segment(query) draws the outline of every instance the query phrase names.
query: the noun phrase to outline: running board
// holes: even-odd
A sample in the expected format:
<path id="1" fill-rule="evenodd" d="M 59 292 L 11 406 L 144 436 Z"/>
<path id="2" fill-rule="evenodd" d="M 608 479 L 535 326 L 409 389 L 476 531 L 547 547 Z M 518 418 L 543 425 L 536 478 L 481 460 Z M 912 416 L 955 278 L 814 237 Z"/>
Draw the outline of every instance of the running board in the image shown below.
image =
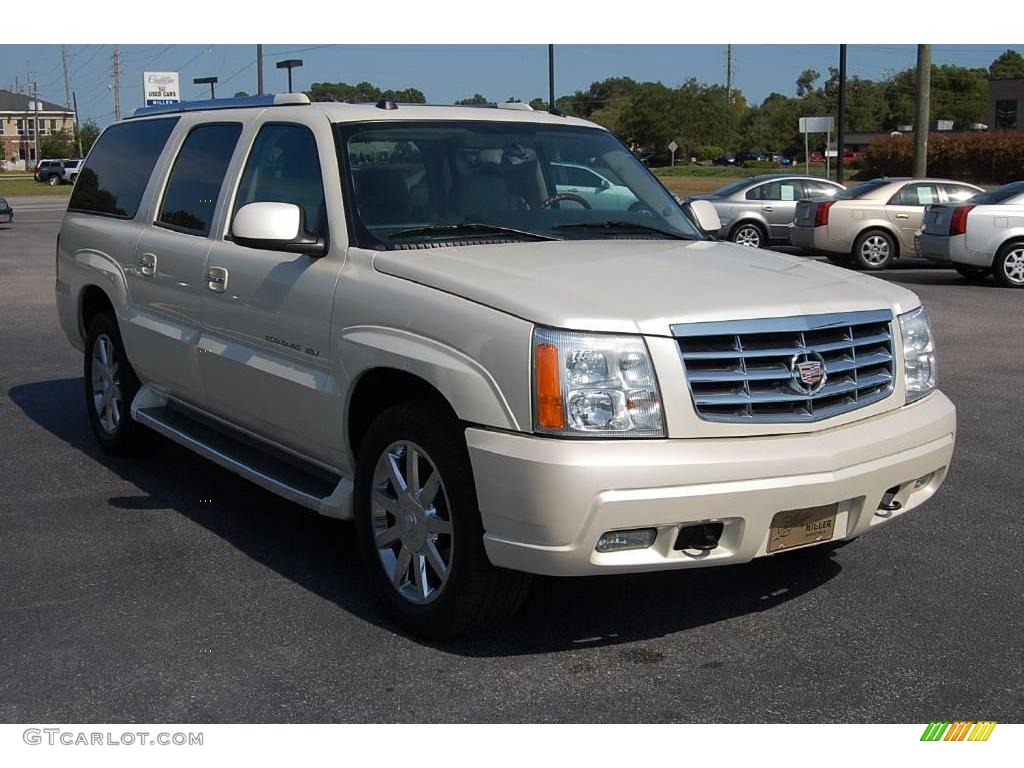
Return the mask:
<path id="1" fill-rule="evenodd" d="M 352 481 L 267 445 L 258 445 L 256 440 L 203 417 L 187 408 L 161 397 L 139 397 L 132 410 L 136 421 L 175 442 L 275 494 L 326 516 L 350 520 L 352 516 Z"/>

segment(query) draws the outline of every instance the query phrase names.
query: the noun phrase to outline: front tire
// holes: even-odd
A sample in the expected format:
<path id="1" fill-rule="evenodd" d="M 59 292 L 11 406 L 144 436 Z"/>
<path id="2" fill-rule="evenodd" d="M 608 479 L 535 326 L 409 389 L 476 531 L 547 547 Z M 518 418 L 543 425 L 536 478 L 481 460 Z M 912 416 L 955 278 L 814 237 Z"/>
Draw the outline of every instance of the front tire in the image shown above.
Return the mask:
<path id="1" fill-rule="evenodd" d="M 447 638 L 485 629 L 510 617 L 524 601 L 531 579 L 528 574 L 497 568 L 489 562 L 483 544 L 483 530 L 467 448 L 458 422 L 427 401 L 394 406 L 376 417 L 363 439 L 355 472 L 355 522 L 358 545 L 372 584 L 397 622 L 411 633 L 432 638 Z"/>
<path id="2" fill-rule="evenodd" d="M 729 239 L 736 244 L 754 248 L 759 248 L 766 247 L 767 243 L 767 236 L 763 228 L 758 224 L 751 222 L 744 222 L 735 227 L 730 234 Z"/>
<path id="3" fill-rule="evenodd" d="M 86 406 L 92 431 L 103 449 L 111 454 L 122 455 L 135 453 L 149 446 L 152 433 L 134 421 L 130 413 L 131 404 L 141 385 L 128 360 L 117 324 L 112 314 L 103 311 L 92 319 L 87 330 L 84 360 L 84 385 Z"/>
<path id="4" fill-rule="evenodd" d="M 1024 242 L 1015 242 L 1004 245 L 996 255 L 993 265 L 993 273 L 999 285 L 1009 288 L 1024 288 Z"/>
<path id="5" fill-rule="evenodd" d="M 855 263 L 859 268 L 870 271 L 878 271 L 883 270 L 890 266 L 897 253 L 897 246 L 893 237 L 885 231 L 876 229 L 862 233 L 857 239 L 853 249 L 852 256 Z"/>
<path id="6" fill-rule="evenodd" d="M 52 187 L 57 186 L 60 182 L 60 178 L 54 175 L 50 175 L 47 180 L 47 184 Z"/>

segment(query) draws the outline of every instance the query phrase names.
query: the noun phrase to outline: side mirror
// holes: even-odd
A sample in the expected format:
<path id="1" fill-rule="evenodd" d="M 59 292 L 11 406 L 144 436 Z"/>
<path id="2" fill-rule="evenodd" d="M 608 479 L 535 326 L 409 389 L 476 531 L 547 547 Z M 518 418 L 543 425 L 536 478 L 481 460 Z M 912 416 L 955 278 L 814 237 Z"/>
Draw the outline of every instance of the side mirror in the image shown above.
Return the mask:
<path id="1" fill-rule="evenodd" d="M 306 234 L 303 209 L 291 203 L 271 202 L 257 202 L 245 205 L 238 210 L 232 223 L 232 238 L 237 244 L 247 247 L 304 254 L 317 257 L 326 254 L 326 245 L 323 238 Z"/>
<path id="2" fill-rule="evenodd" d="M 713 234 L 717 232 L 721 229 L 721 222 L 716 209 L 710 201 L 704 200 L 691 200 L 689 204 L 690 211 L 699 229 L 708 234 Z"/>

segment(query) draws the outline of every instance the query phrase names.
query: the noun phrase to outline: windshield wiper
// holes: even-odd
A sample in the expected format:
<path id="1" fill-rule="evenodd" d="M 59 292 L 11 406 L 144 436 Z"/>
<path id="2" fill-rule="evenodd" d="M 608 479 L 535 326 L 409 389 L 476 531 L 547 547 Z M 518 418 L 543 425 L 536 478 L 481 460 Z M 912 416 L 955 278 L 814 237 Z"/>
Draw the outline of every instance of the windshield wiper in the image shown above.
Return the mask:
<path id="1" fill-rule="evenodd" d="M 552 228 L 558 230 L 591 229 L 614 231 L 639 231 L 655 233 L 674 239 L 691 240 L 697 239 L 680 233 L 663 230 L 654 226 L 622 220 L 608 220 L 595 222 L 581 222 L 557 225 Z"/>
<path id="2" fill-rule="evenodd" d="M 530 231 L 490 224 L 469 222 L 471 223 L 433 225 L 402 230 L 389 235 L 389 239 L 398 239 L 425 236 L 466 235 L 484 235 L 488 234 L 521 236 L 539 240 L 557 240 L 561 238 Z"/>

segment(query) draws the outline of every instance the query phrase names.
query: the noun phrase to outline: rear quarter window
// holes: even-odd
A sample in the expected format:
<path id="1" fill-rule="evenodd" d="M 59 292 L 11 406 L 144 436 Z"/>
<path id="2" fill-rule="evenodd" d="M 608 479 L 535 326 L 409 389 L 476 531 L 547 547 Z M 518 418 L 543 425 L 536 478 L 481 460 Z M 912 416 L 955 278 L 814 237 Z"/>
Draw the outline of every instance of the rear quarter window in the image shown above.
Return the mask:
<path id="1" fill-rule="evenodd" d="M 133 219 L 136 214 L 154 166 L 178 120 L 174 118 L 123 122 L 108 128 L 97 141 L 79 175 L 69 203 L 69 210 Z"/>

